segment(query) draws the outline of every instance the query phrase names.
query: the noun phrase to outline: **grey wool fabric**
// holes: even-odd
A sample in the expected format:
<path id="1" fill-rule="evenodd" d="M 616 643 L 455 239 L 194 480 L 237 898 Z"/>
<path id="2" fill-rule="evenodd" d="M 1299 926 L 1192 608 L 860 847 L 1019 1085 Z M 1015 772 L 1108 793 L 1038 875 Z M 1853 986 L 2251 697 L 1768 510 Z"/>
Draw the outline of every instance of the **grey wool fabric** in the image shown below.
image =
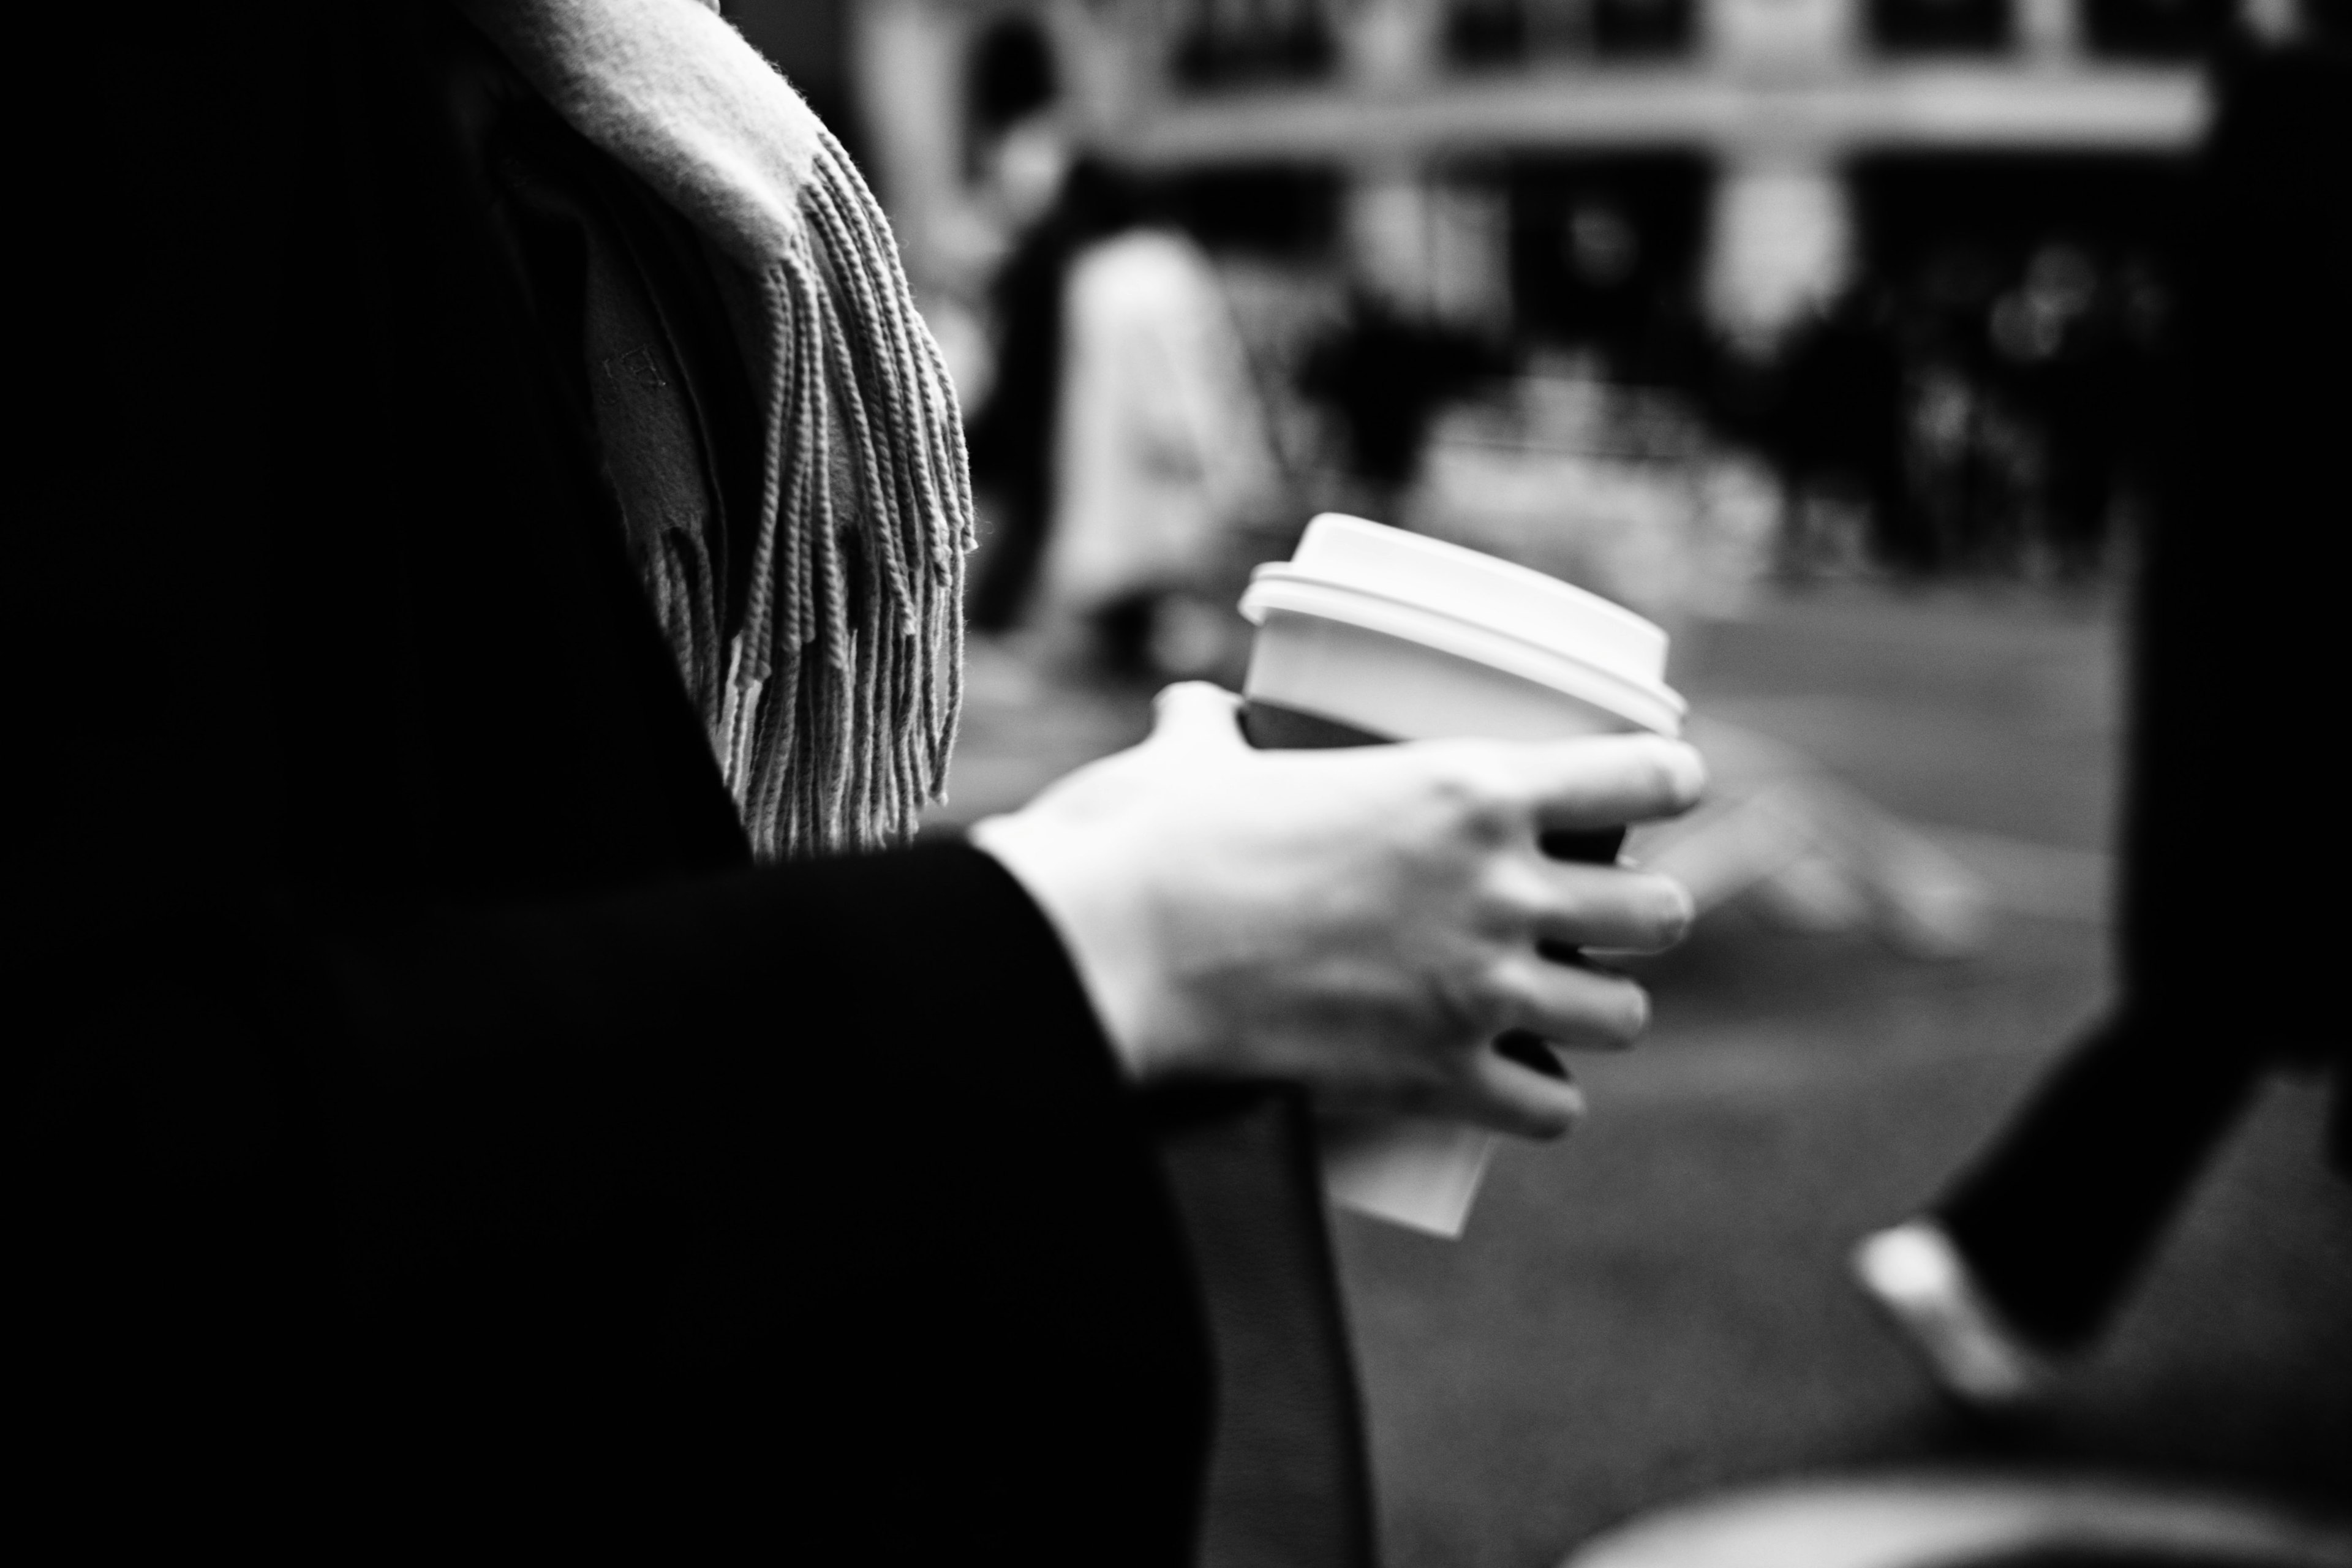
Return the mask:
<path id="1" fill-rule="evenodd" d="M 959 409 L 940 357 L 915 306 L 885 216 L 843 149 L 785 79 L 702 0 L 467 0 L 467 14 L 572 127 L 652 187 L 695 227 L 718 263 L 739 324 L 765 340 L 751 357 L 763 405 L 764 463 L 749 612 L 719 671 L 687 673 L 755 853 L 764 859 L 883 846 L 905 839 L 922 807 L 942 793 L 961 697 L 961 563 L 973 540 L 971 499 Z"/>

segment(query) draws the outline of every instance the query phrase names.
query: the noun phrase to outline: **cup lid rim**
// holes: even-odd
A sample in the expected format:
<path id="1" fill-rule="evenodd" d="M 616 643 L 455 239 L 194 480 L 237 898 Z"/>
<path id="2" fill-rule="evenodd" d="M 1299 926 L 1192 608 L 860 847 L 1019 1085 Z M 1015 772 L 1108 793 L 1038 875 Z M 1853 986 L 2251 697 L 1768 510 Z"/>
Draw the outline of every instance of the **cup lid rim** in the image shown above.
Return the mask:
<path id="1" fill-rule="evenodd" d="M 1361 629 L 1425 644 L 1436 650 L 1486 664 L 1612 710 L 1657 733 L 1675 735 L 1687 710 L 1687 700 L 1669 686 L 1428 604 L 1295 569 L 1290 562 L 1274 562 L 1257 566 L 1239 607 L 1246 619 L 1262 626 L 1268 613 L 1277 611 L 1342 622 Z"/>
<path id="2" fill-rule="evenodd" d="M 1315 570 L 1298 558 L 1327 542 L 1342 537 L 1360 549 L 1369 547 L 1391 559 L 1419 557 L 1423 563 L 1440 561 L 1475 571 L 1495 586 L 1533 593 L 1563 605 L 1570 604 L 1601 619 L 1664 638 L 1664 630 L 1635 611 L 1581 586 L 1527 564 L 1442 538 L 1341 512 L 1325 511 L 1313 516 L 1291 561 L 1276 563 L 1309 572 Z"/>

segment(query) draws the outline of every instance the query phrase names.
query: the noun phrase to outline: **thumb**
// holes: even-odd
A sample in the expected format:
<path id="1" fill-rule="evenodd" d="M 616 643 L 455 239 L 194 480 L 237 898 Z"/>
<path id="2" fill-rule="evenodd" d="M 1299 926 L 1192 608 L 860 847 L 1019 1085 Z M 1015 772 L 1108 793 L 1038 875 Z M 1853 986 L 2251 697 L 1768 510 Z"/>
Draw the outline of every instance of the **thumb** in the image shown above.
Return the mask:
<path id="1" fill-rule="evenodd" d="M 1160 691 L 1154 701 L 1154 725 L 1150 739 L 1152 744 L 1178 746 L 1189 751 L 1247 749 L 1238 724 L 1239 700 L 1233 694 L 1207 682 L 1191 681 L 1171 685 Z"/>

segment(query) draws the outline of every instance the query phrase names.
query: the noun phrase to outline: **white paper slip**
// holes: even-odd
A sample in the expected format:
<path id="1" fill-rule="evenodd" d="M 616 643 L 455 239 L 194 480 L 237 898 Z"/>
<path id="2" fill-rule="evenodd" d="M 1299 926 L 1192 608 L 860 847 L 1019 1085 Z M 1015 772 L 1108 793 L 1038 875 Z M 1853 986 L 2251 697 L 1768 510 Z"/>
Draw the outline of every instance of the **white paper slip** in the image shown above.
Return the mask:
<path id="1" fill-rule="evenodd" d="M 1327 1118 L 1318 1128 L 1321 1167 L 1327 1195 L 1337 1205 L 1448 1239 L 1459 1238 L 1496 1145 L 1496 1134 L 1465 1123 L 1421 1118 Z"/>

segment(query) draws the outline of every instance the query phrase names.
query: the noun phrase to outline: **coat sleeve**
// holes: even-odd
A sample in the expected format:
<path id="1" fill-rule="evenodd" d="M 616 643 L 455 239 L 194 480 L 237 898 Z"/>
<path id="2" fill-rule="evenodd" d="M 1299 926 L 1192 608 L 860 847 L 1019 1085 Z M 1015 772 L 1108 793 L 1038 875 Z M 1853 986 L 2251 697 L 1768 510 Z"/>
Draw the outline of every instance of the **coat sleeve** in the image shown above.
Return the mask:
<path id="1" fill-rule="evenodd" d="M 305 1484 L 325 1495 L 392 1479 L 428 1521 L 498 1477 L 498 1515 L 554 1513 L 588 1538 L 687 1506 L 705 1521 L 772 1529 L 781 1510 L 856 1531 L 864 1517 L 907 1507 L 908 1539 L 1024 1540 L 1054 1561 L 1055 1532 L 1145 1532 L 1181 1550 L 1197 1481 L 1204 1378 L 1193 1293 L 1158 1169 L 1079 986 L 1042 915 L 992 860 L 956 844 L 903 854 L 719 877 L 618 899 L 349 925 L 284 909 L 128 925 L 105 944 L 54 947 L 50 978 L 68 994 L 17 1059 L 35 1066 L 14 1134 L 16 1302 L 41 1356 L 32 1409 L 51 1411 L 73 1478 L 142 1476 L 163 1462 L 220 1501 L 223 1477 L 311 1466 L 287 1440 L 325 1444 L 341 1463 Z M 227 1439 L 211 1425 L 225 1408 L 257 1422 Z"/>
<path id="2" fill-rule="evenodd" d="M 6 107 L 26 114 L 17 365 L 34 406 L 12 426 L 12 550 L 0 661 L 17 802 L 8 889 L 29 933 L 6 952 L 12 1426 L 35 1438 L 19 1493 L 98 1535 L 297 1537 L 310 1556 L 509 1538 L 540 1555 L 613 1553 L 636 1531 L 675 1559 L 705 1536 L 843 1559 L 960 1557 L 998 1542 L 1023 1562 L 1182 1559 L 1199 1474 L 1206 1374 L 1192 1286 L 1148 1139 L 1051 929 L 995 863 L 961 846 L 770 869 L 746 869 L 723 791 L 627 562 L 575 407 L 478 177 L 486 88 L 448 12 L 421 0 L 321 7 L 266 2 L 203 19 L 167 5 L 57 14 L 20 42 L 47 69 Z"/>

